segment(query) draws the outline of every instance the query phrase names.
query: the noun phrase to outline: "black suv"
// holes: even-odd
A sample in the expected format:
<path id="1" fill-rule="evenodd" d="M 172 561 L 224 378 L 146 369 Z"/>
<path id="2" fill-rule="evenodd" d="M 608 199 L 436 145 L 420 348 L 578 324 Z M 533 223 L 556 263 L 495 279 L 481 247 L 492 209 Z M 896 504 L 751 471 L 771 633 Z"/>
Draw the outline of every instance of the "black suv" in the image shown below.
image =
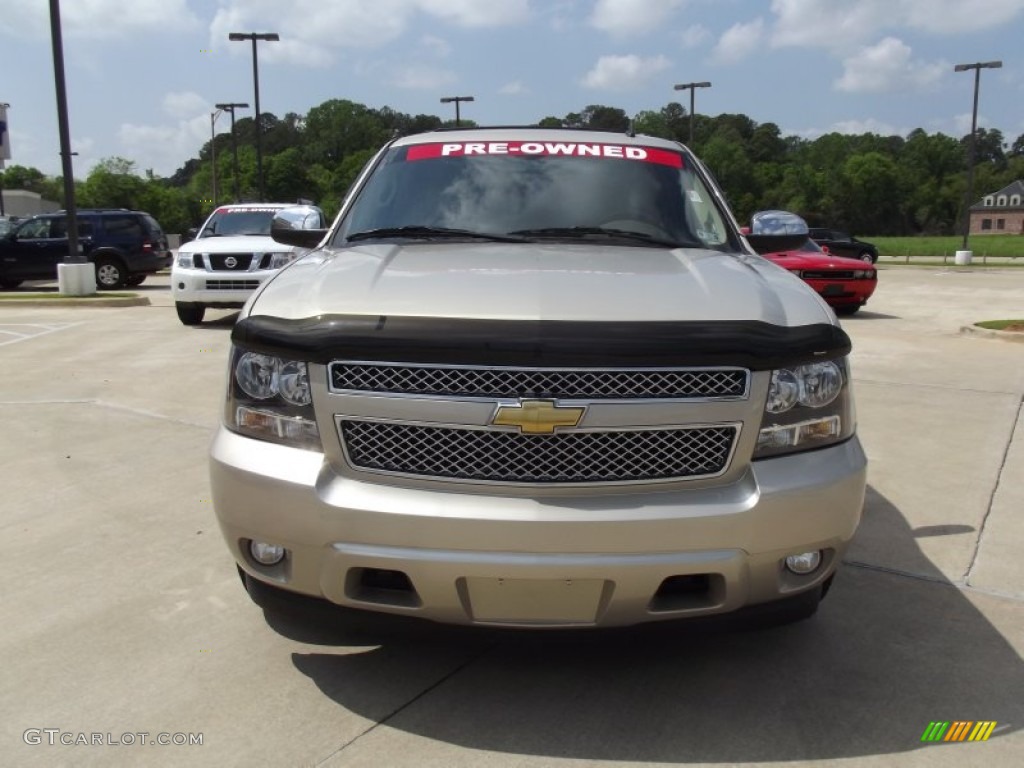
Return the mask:
<path id="1" fill-rule="evenodd" d="M 875 263 L 878 258 L 878 252 L 876 246 L 868 242 L 860 240 L 842 231 L 826 228 L 809 228 L 809 237 L 821 246 L 826 246 L 829 252 L 837 256 L 859 259 L 866 262 Z"/>
<path id="2" fill-rule="evenodd" d="M 95 264 L 97 288 L 108 290 L 141 284 L 148 275 L 170 266 L 172 257 L 166 237 L 158 222 L 148 213 L 123 209 L 80 209 L 77 213 L 79 243 L 84 256 Z M 26 280 L 57 280 L 57 264 L 63 262 L 68 253 L 67 216 L 65 210 L 54 213 L 37 215 L 19 222 L 0 238 L 0 288 L 13 289 Z"/>

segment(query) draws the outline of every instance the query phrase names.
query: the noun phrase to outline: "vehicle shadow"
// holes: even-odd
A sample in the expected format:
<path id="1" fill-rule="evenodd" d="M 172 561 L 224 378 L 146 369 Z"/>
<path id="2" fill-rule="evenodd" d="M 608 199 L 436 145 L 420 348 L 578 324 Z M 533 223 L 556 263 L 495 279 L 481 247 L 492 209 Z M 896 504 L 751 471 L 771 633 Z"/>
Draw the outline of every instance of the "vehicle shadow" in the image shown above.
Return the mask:
<path id="1" fill-rule="evenodd" d="M 856 314 L 840 317 L 842 324 L 849 321 L 868 320 L 897 320 L 903 317 L 879 312 L 875 312 L 861 308 Z"/>
<path id="2" fill-rule="evenodd" d="M 1017 730 L 1023 713 L 1024 660 L 962 592 L 945 580 L 916 546 L 916 537 L 961 532 L 956 530 L 912 530 L 898 509 L 880 494 L 870 490 L 861 533 L 867 543 L 895 537 L 911 577 L 855 563 L 845 565 L 815 619 L 776 628 L 741 630 L 679 624 L 600 632 L 508 632 L 462 629 L 317 607 L 296 612 L 267 611 L 267 621 L 275 631 L 294 640 L 331 647 L 364 646 L 362 652 L 293 653 L 294 667 L 343 708 L 410 734 L 466 748 L 551 758 L 686 763 L 729 763 L 854 758 L 940 748 L 920 741 L 925 728 L 934 720 L 997 720 L 993 742 Z M 439 668 L 436 682 L 410 701 L 383 706 L 380 691 L 394 690 L 408 666 L 398 659 Z M 972 600 L 1000 600 L 975 593 Z"/>

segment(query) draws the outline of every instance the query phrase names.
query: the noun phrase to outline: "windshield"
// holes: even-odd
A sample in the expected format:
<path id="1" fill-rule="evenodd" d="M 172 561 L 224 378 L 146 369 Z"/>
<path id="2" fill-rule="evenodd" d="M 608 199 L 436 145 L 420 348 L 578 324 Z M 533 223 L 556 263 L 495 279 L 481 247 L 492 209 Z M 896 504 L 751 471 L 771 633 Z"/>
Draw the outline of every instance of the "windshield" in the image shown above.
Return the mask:
<path id="1" fill-rule="evenodd" d="M 379 238 L 429 239 L 433 237 L 514 236 L 525 240 L 594 238 L 625 239 L 629 244 L 734 249 L 724 217 L 704 183 L 689 165 L 688 157 L 681 152 L 651 147 L 597 143 L 509 142 L 421 144 L 391 149 L 382 159 L 354 201 L 334 239 L 336 243 Z"/>
<path id="2" fill-rule="evenodd" d="M 272 219 L 281 208 L 261 207 L 254 207 L 241 209 L 222 208 L 215 211 L 209 218 L 198 236 L 200 238 L 220 236 L 261 235 L 269 236 Z"/>

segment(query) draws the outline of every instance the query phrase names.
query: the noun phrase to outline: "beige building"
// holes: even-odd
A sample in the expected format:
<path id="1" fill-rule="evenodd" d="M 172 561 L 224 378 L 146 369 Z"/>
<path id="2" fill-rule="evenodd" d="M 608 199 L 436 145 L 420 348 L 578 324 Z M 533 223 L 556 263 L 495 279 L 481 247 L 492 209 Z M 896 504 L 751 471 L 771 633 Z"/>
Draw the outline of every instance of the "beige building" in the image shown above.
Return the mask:
<path id="1" fill-rule="evenodd" d="M 1017 180 L 1001 190 L 986 195 L 977 203 L 970 208 L 970 235 L 1001 234 L 1024 234 L 1024 180 Z"/>
<path id="2" fill-rule="evenodd" d="M 4 216 L 22 218 L 42 213 L 47 213 L 59 210 L 60 204 L 56 202 L 43 199 L 39 193 L 17 189 L 2 189 L 0 193 L 3 197 Z"/>

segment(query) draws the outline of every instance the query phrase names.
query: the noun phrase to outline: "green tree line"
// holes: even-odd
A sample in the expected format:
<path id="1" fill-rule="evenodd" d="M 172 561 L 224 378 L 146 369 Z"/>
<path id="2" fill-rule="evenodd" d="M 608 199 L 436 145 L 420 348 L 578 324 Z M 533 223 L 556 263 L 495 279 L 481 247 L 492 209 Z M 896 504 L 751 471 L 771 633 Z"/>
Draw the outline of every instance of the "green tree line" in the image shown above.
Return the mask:
<path id="1" fill-rule="evenodd" d="M 965 195 L 968 135 L 959 139 L 918 129 L 902 136 L 828 134 L 812 139 L 783 135 L 776 123 L 758 123 L 742 113 L 713 116 L 693 115 L 693 148 L 721 185 L 741 222 L 760 209 L 784 209 L 800 213 L 813 225 L 828 225 L 866 235 L 949 235 L 960 230 Z M 387 107 L 375 108 L 335 98 L 312 108 L 307 115 L 261 113 L 265 198 L 274 201 L 312 200 L 333 217 L 351 183 L 372 155 L 391 138 L 452 125 L 433 115 L 407 115 Z M 238 200 L 258 200 L 255 119 L 245 117 L 235 122 L 239 175 L 235 178 L 231 133 L 219 133 L 170 177 L 159 177 L 148 171 L 140 175 L 133 161 L 118 157 L 101 160 L 75 188 L 78 206 L 123 207 L 150 211 L 168 232 L 181 232 L 199 223 L 213 209 L 214 156 L 216 160 L 217 202 L 223 203 Z M 682 105 L 673 101 L 658 110 L 643 111 L 632 118 L 616 106 L 591 105 L 562 117 L 548 116 L 536 122 L 540 126 L 635 132 L 689 143 L 690 117 Z M 1024 177 L 1024 133 L 1009 144 L 999 129 L 979 129 L 976 135 L 974 198 Z M 16 164 L 1 173 L 4 188 L 28 189 L 63 204 L 63 180 Z"/>

